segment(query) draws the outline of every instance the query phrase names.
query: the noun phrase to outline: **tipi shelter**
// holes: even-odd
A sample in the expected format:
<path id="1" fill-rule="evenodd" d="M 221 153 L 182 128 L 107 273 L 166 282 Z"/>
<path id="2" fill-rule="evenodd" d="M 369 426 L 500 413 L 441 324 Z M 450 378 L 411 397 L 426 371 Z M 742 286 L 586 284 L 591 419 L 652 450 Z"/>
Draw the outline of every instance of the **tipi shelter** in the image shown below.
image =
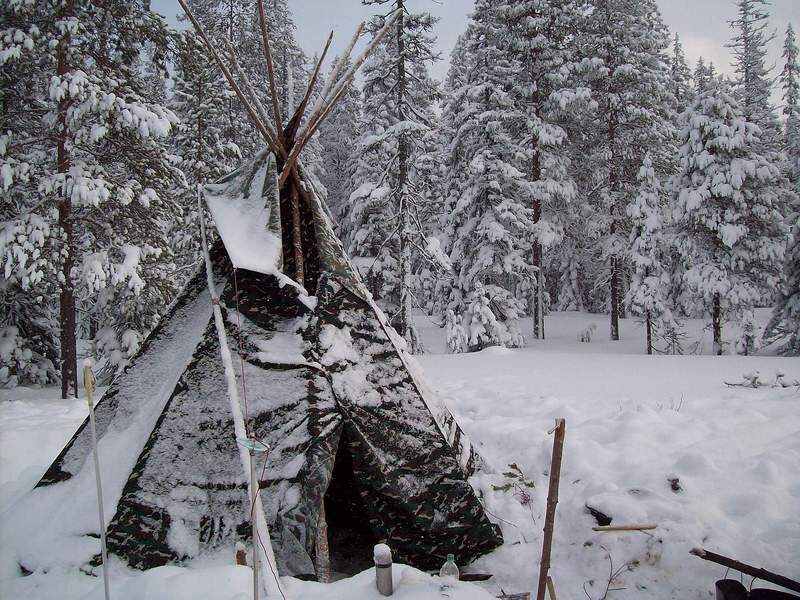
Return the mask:
<path id="1" fill-rule="evenodd" d="M 503 543 L 498 527 L 491 523 L 468 479 L 483 463 L 445 406 L 427 388 L 412 357 L 371 298 L 334 234 L 323 200 L 298 160 L 299 152 L 366 54 L 348 71 L 334 75 L 305 121 L 306 100 L 283 127 L 275 103 L 275 127 L 269 126 L 267 112 L 241 90 L 250 84 L 237 79 L 206 40 L 266 141 L 266 148 L 230 175 L 200 191 L 220 235 L 206 260 L 145 342 L 137 356 L 105 393 L 96 409 L 109 553 L 136 568 L 185 563 L 198 558 L 232 560 L 235 543 L 251 539 L 250 514 L 262 505 L 279 573 L 316 579 L 322 569 L 351 574 L 371 564 L 372 544 L 389 543 L 397 560 L 425 569 L 438 568 L 450 552 L 463 564 Z M 27 499 L 25 515 L 36 515 L 36 523 L 20 519 L 19 563 L 23 570 L 69 565 L 81 567 L 92 561 L 98 550 L 90 435 L 84 422 Z M 243 426 L 248 436 L 269 446 L 257 468 L 259 507 L 251 503 L 238 440 Z M 265 55 L 270 62 L 267 29 L 264 25 Z"/>

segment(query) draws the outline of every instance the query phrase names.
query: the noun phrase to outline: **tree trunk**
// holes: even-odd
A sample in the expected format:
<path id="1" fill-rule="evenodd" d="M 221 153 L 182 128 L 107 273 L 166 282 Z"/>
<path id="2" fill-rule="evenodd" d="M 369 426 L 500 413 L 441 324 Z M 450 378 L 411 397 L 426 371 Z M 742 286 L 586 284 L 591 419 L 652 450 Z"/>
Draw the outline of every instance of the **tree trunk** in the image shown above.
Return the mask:
<path id="1" fill-rule="evenodd" d="M 542 258 L 543 248 L 537 237 L 533 241 L 532 253 L 533 265 L 536 269 L 536 279 L 533 292 L 533 335 L 535 339 L 545 339 L 543 312 L 544 312 L 543 299 L 543 279 Z M 538 137 L 534 141 L 534 149 L 532 163 L 531 175 L 532 181 L 538 181 L 541 177 L 541 157 L 538 148 Z M 538 224 L 541 218 L 542 210 L 542 206 L 540 200 L 534 200 L 533 205 L 533 212 L 532 219 L 534 224 Z"/>
<path id="2" fill-rule="evenodd" d="M 610 235 L 615 236 L 617 229 L 616 204 L 619 178 L 617 172 L 616 139 L 616 121 L 613 111 L 609 118 L 608 142 L 611 153 L 609 179 L 612 205 L 609 209 L 611 218 Z M 612 341 L 619 341 L 620 287 L 619 259 L 618 255 L 612 255 L 610 261 L 611 274 L 610 279 L 611 312 L 610 335 Z"/>
<path id="3" fill-rule="evenodd" d="M 719 293 L 714 295 L 712 303 L 712 319 L 713 341 L 713 353 L 716 355 L 722 355 L 722 340 L 721 305 Z"/>
<path id="4" fill-rule="evenodd" d="M 646 327 L 647 349 L 647 355 L 653 355 L 652 338 L 652 318 L 650 310 L 647 310 L 645 318 L 646 320 Z"/>
<path id="5" fill-rule="evenodd" d="M 611 279 L 610 283 L 611 289 L 611 340 L 616 341 L 620 340 L 619 333 L 620 290 L 620 283 L 618 263 L 618 256 L 611 256 Z"/>
<path id="6" fill-rule="evenodd" d="M 405 338 L 410 352 L 415 353 L 419 350 L 413 323 L 411 246 L 413 236 L 409 202 L 408 185 L 409 144 L 405 133 L 401 133 L 398 140 L 398 202 L 401 221 L 400 232 L 400 262 L 401 276 L 399 333 Z M 398 59 L 397 64 L 398 75 L 397 92 L 398 120 L 402 122 L 406 117 L 405 113 L 406 89 L 407 85 L 405 63 L 404 16 L 404 0 L 397 0 L 397 9 L 400 15 L 396 25 Z"/>
<path id="7" fill-rule="evenodd" d="M 237 139 L 234 112 L 239 105 L 235 103 L 234 97 L 228 97 L 228 108 L 229 126 L 228 137 L 235 143 L 240 143 Z M 228 19 L 228 41 L 231 47 L 234 47 L 233 33 L 234 31 L 234 0 L 229 0 L 228 6 L 229 10 Z"/>
<path id="8" fill-rule="evenodd" d="M 67 114 L 69 99 L 64 97 L 58 105 L 57 171 L 63 176 L 61 196 L 58 206 L 59 224 L 63 232 L 65 249 L 62 267 L 63 282 L 60 293 L 60 319 L 61 325 L 60 336 L 61 392 L 64 399 L 77 396 L 76 311 L 72 273 L 75 249 L 73 230 L 71 197 L 67 189 L 67 177 L 70 165 L 70 159 L 67 144 Z M 66 75 L 69 70 L 67 53 L 71 38 L 67 31 L 59 43 L 57 72 L 60 77 Z"/>

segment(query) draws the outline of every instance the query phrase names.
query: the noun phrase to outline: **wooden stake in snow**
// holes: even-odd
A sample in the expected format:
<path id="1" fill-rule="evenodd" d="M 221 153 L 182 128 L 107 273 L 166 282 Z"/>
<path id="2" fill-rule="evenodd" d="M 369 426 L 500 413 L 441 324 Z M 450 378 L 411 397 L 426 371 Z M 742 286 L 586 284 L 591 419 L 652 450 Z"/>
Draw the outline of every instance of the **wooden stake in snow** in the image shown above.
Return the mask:
<path id="1" fill-rule="evenodd" d="M 562 457 L 565 434 L 565 419 L 557 417 L 555 425 L 548 433 L 555 432 L 554 444 L 551 463 L 549 485 L 541 562 L 537 593 L 537 600 L 544 600 L 545 591 L 549 577 L 550 560 L 556 507 L 558 500 L 558 495 Z"/>
<path id="2" fill-rule="evenodd" d="M 547 588 L 549 596 L 551 600 L 557 600 L 556 592 L 555 591 L 553 582 L 551 577 L 548 574 L 546 584 L 547 582 Z"/>
<path id="3" fill-rule="evenodd" d="M 96 480 L 98 511 L 101 545 L 101 559 L 103 568 L 104 588 L 104 592 L 105 600 L 110 600 L 110 584 L 107 564 L 106 527 L 105 523 L 99 458 L 93 400 L 93 386 L 95 381 L 91 366 L 90 364 L 85 364 L 83 372 L 84 378 L 84 384 L 87 396 L 94 461 Z"/>

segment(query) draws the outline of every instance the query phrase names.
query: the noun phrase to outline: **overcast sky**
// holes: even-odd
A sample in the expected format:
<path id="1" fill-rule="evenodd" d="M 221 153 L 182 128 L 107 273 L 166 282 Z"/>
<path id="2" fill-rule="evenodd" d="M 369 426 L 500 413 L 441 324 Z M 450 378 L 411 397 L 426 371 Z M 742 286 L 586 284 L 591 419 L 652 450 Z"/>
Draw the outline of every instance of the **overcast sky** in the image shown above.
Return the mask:
<path id="1" fill-rule="evenodd" d="M 735 14 L 734 0 L 657 0 L 665 22 L 673 33 L 677 32 L 682 39 L 687 57 L 693 67 L 699 55 L 714 62 L 721 71 L 730 73 L 730 53 L 725 46 L 732 34 L 728 22 Z M 288 0 L 297 28 L 297 40 L 309 56 L 320 51 L 330 30 L 334 31 L 333 55 L 340 51 L 349 40 L 358 22 L 377 12 L 375 7 L 364 7 L 359 0 Z M 442 59 L 431 68 L 434 77 L 442 79 L 447 71 L 449 56 L 457 37 L 465 28 L 475 0 L 406 0 L 410 10 L 427 10 L 440 19 L 435 31 Z M 787 23 L 792 22 L 796 31 L 800 30 L 800 0 L 771 0 L 771 24 L 777 35 L 770 48 L 770 63 L 781 67 L 780 54 Z M 176 0 L 152 0 L 152 8 L 165 15 L 174 26 L 177 22 L 175 16 L 180 10 Z"/>

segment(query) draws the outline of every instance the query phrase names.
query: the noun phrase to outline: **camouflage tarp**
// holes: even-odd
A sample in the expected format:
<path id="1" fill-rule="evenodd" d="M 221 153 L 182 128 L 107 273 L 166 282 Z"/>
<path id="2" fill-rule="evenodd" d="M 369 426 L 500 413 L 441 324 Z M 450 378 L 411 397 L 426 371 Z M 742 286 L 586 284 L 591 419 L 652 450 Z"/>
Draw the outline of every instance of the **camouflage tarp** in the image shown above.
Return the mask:
<path id="1" fill-rule="evenodd" d="M 315 301 L 267 267 L 235 268 L 221 243 L 212 252 L 216 281 L 247 420 L 251 431 L 272 448 L 258 469 L 262 497 L 280 573 L 314 577 L 315 542 L 321 506 L 326 506 L 333 569 L 343 571 L 366 565 L 374 542 L 387 542 L 398 560 L 424 569 L 437 568 L 451 552 L 463 564 L 503 543 L 498 528 L 489 521 L 467 477 L 482 463 L 444 405 L 427 392 L 411 357 L 372 301 L 345 256 L 317 194 L 309 187 L 314 203 L 306 237 L 315 236 L 318 274 Z M 236 540 L 249 541 L 247 483 L 240 464 L 216 332 L 209 314 L 189 360 L 159 413 L 149 404 L 149 418 L 154 421 L 123 486 L 105 491 L 117 500 L 108 530 L 109 551 L 136 567 L 145 568 L 223 552 L 231 561 Z M 231 199 L 261 197 L 272 231 L 280 230 L 271 154 L 263 154 L 209 190 L 210 194 Z M 124 372 L 96 406 L 100 437 L 129 429 L 141 399 Z M 40 486 L 58 487 L 89 467 L 86 427 L 80 429 L 40 482 Z M 135 374 L 152 346 L 168 332 L 179 335 L 182 309 L 201 293 L 204 274 L 199 272 L 126 372 Z"/>

